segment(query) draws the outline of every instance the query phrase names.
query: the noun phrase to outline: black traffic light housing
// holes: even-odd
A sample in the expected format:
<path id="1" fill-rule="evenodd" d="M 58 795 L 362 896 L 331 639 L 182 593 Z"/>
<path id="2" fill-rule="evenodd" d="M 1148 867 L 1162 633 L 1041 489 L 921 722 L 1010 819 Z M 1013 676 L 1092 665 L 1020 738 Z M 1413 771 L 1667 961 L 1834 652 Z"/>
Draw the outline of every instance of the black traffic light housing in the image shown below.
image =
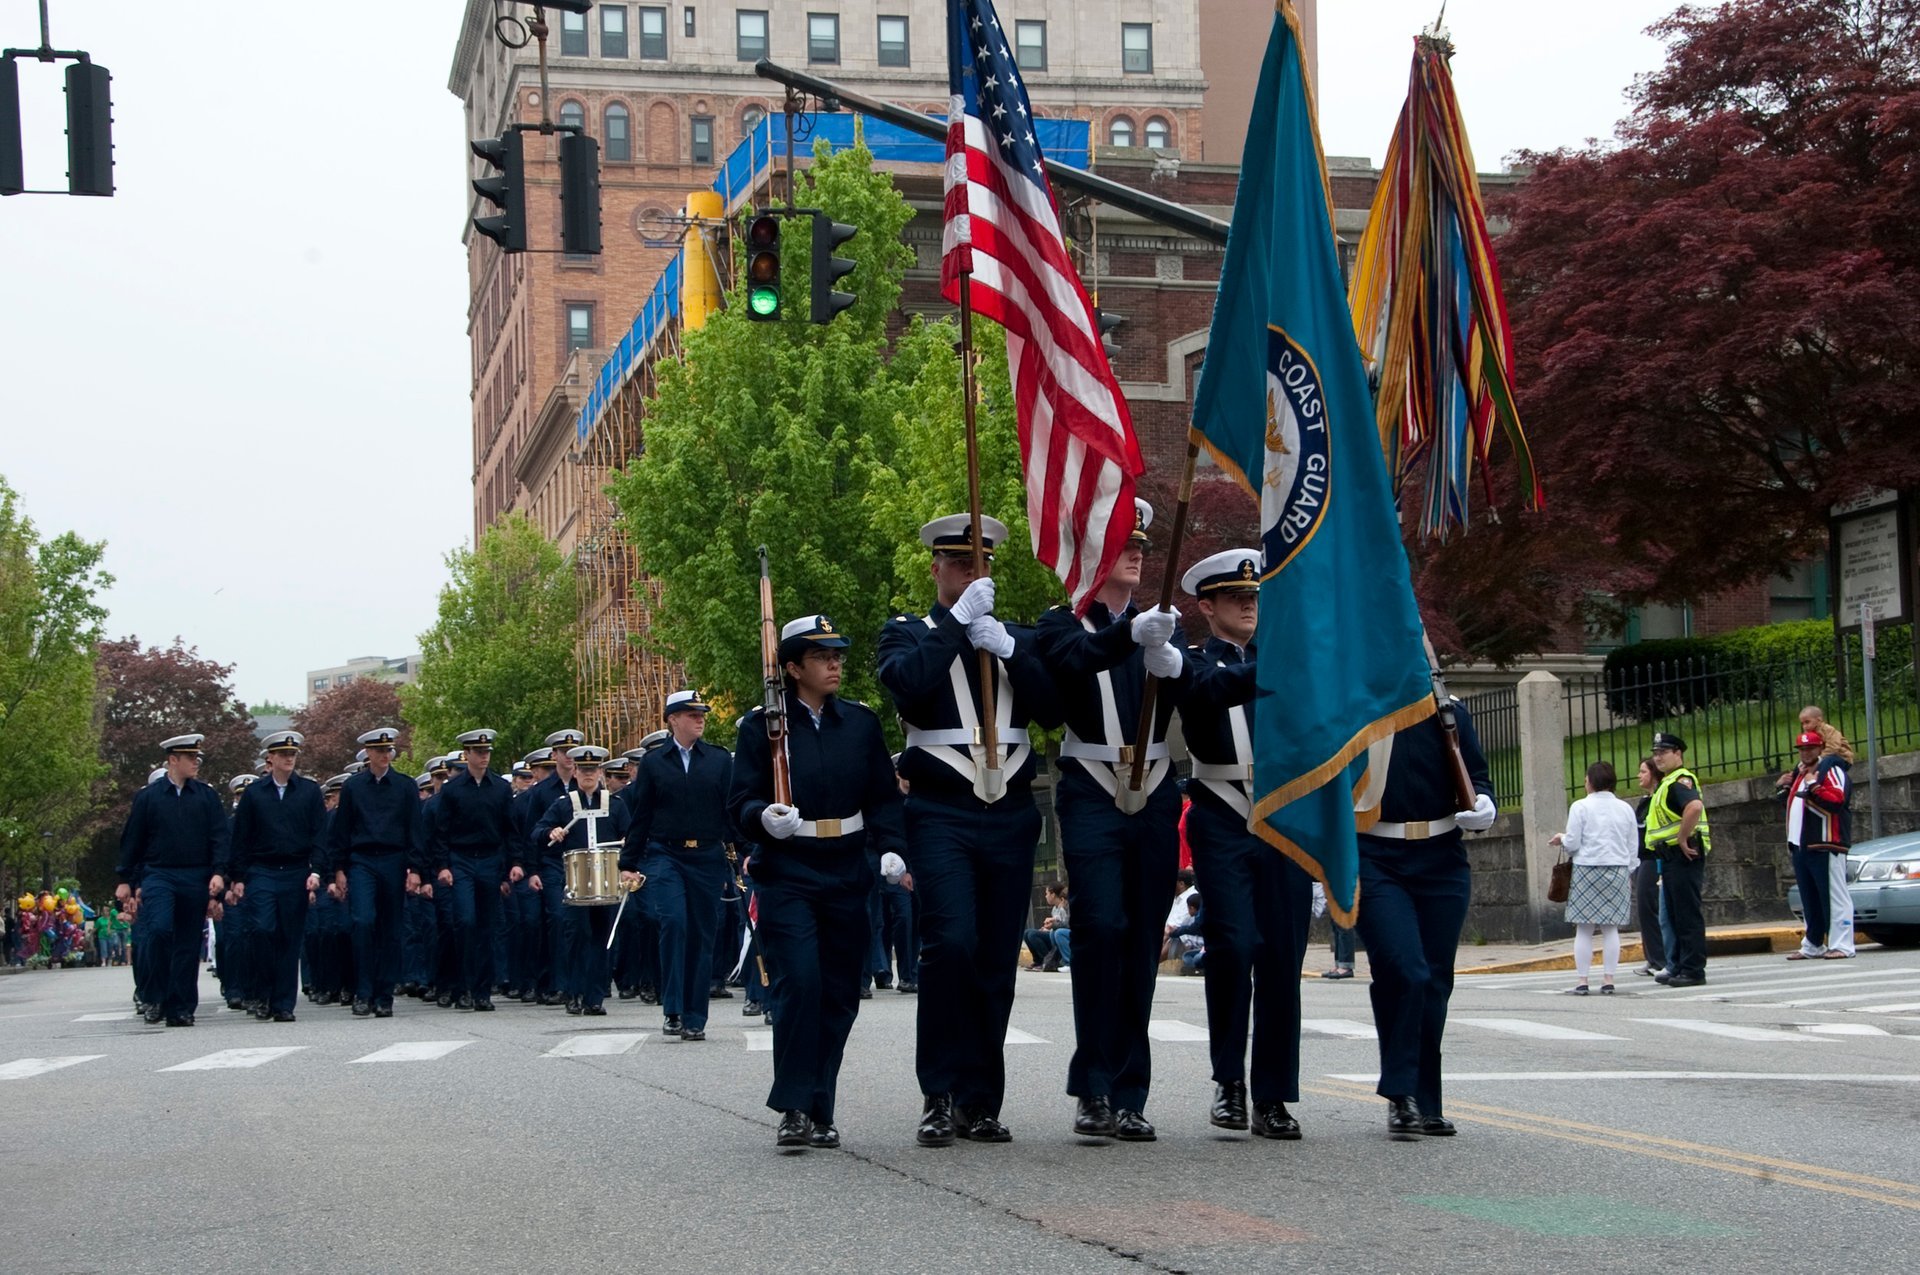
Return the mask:
<path id="1" fill-rule="evenodd" d="M 563 251 L 569 254 L 598 254 L 602 251 L 601 232 L 601 201 L 598 141 L 582 133 L 564 133 L 560 142 L 561 184 L 560 194 L 562 207 L 561 236 Z"/>
<path id="2" fill-rule="evenodd" d="M 110 73 L 82 52 L 41 48 L 32 50 L 7 49 L 0 61 L 0 196 L 27 193 L 24 183 L 24 152 L 20 117 L 17 57 L 29 56 L 44 62 L 71 60 L 64 74 L 66 102 L 68 150 L 68 191 L 71 195 L 110 196 L 114 193 Z"/>
<path id="3" fill-rule="evenodd" d="M 1112 335 L 1113 331 L 1126 321 L 1125 316 L 1102 310 L 1096 307 L 1094 314 L 1103 351 L 1110 361 L 1119 355 L 1120 347 Z"/>
<path id="4" fill-rule="evenodd" d="M 857 268 L 855 261 L 833 255 L 833 250 L 856 234 L 857 227 L 834 222 L 827 214 L 817 211 L 810 212 L 812 239 L 810 319 L 817 324 L 826 324 L 836 315 L 856 303 L 856 294 L 834 290 L 834 284 Z"/>
<path id="5" fill-rule="evenodd" d="M 478 233 L 495 241 L 505 253 L 524 253 L 528 247 L 523 139 L 520 130 L 510 129 L 496 138 L 474 140 L 470 145 L 474 154 L 499 171 L 499 176 L 478 178 L 472 182 L 473 190 L 500 210 L 498 215 L 474 217 L 473 226 Z"/>
<path id="6" fill-rule="evenodd" d="M 746 230 L 747 316 L 752 321 L 776 321 L 780 319 L 781 267 L 781 217 L 772 213 L 763 213 L 752 218 Z"/>

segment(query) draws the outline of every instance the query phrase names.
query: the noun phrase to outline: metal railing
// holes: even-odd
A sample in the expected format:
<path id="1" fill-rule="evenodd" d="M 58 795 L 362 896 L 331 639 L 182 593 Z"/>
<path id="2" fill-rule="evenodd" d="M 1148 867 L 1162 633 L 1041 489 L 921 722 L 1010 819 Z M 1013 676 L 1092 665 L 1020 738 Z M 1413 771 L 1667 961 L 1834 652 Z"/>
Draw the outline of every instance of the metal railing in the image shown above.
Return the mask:
<path id="1" fill-rule="evenodd" d="M 1462 701 L 1469 713 L 1483 753 L 1488 762 L 1494 785 L 1497 806 L 1516 809 L 1520 804 L 1522 788 L 1522 771 L 1517 688 L 1508 686 L 1463 697 Z"/>

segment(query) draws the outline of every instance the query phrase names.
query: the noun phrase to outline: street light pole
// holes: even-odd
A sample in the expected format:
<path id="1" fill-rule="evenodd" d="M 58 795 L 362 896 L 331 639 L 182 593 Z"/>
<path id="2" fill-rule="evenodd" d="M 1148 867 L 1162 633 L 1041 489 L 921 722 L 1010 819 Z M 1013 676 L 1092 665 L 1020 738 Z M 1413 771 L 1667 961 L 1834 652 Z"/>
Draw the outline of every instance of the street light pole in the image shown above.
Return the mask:
<path id="1" fill-rule="evenodd" d="M 43 845 L 43 890 L 48 891 L 52 889 L 51 867 L 50 867 L 52 831 L 43 829 L 42 833 Z"/>

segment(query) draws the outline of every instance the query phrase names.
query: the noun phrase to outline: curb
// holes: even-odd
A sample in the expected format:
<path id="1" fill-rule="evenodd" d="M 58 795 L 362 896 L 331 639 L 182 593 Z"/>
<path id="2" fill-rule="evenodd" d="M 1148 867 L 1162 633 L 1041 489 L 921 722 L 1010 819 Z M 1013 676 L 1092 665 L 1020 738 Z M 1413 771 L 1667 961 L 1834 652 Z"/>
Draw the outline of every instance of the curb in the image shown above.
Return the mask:
<path id="1" fill-rule="evenodd" d="M 1798 944 L 1805 932 L 1801 926 L 1774 925 L 1729 927 L 1708 931 L 1707 950 L 1709 956 L 1725 956 L 1790 950 Z M 1456 968 L 1455 975 L 1513 974 L 1570 970 L 1575 967 L 1571 951 L 1532 958 Z M 1621 964 L 1644 959 L 1644 948 L 1639 940 L 1623 940 L 1620 955 Z"/>

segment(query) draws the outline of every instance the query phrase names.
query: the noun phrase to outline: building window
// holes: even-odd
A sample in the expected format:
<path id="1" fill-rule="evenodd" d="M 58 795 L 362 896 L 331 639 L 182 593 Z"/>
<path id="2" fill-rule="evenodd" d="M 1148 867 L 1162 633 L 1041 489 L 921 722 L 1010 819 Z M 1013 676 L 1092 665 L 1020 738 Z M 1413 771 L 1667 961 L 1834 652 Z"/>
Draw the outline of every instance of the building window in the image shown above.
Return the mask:
<path id="1" fill-rule="evenodd" d="M 1045 71 L 1047 67 L 1047 44 L 1046 23 L 1042 21 L 1024 21 L 1016 21 L 1016 59 L 1019 69 L 1029 71 Z"/>
<path id="2" fill-rule="evenodd" d="M 566 308 L 567 326 L 567 352 L 589 348 L 593 345 L 593 305 L 589 303 L 569 303 Z"/>
<path id="3" fill-rule="evenodd" d="M 1162 149 L 1170 147 L 1170 128 L 1166 119 L 1157 116 L 1147 119 L 1144 131 L 1144 141 L 1147 148 Z"/>
<path id="4" fill-rule="evenodd" d="M 1109 127 L 1109 145 L 1116 147 L 1133 148 L 1135 135 L 1133 122 L 1125 116 L 1119 116 L 1112 120 Z"/>
<path id="5" fill-rule="evenodd" d="M 878 17 L 878 65 L 885 67 L 908 67 L 910 63 L 909 42 L 909 19 L 904 16 L 883 16 Z"/>
<path id="6" fill-rule="evenodd" d="M 559 124 L 564 125 L 569 125 L 584 129 L 585 118 L 583 106 L 579 102 L 570 100 L 562 103 L 559 114 Z"/>
<path id="7" fill-rule="evenodd" d="M 693 116 L 691 120 L 691 157 L 693 164 L 712 164 L 714 157 L 713 128 L 713 118 L 704 116 Z"/>
<path id="8" fill-rule="evenodd" d="M 599 8 L 600 20 L 600 54 L 603 59 L 624 59 L 629 56 L 627 33 L 627 11 L 625 6 L 601 4 Z"/>
<path id="9" fill-rule="evenodd" d="M 736 54 L 738 61 L 753 62 L 768 56 L 768 13 L 764 10 L 744 10 L 736 10 L 737 29 Z"/>
<path id="10" fill-rule="evenodd" d="M 764 108 L 756 104 L 745 106 L 740 115 L 742 136 L 752 133 L 766 117 L 766 112 Z"/>
<path id="11" fill-rule="evenodd" d="M 837 14 L 823 13 L 810 13 L 808 17 L 808 62 L 816 64 L 839 64 L 839 18 Z"/>
<path id="12" fill-rule="evenodd" d="M 579 57 L 589 56 L 587 22 L 585 13 L 562 12 L 561 51 L 562 56 Z"/>
<path id="13" fill-rule="evenodd" d="M 1152 44 L 1152 24 L 1127 23 L 1122 25 L 1122 39 L 1123 71 L 1129 73 L 1151 73 L 1153 69 Z"/>
<path id="14" fill-rule="evenodd" d="M 319 678 L 313 679 L 312 688 L 315 691 L 323 691 L 329 688 L 329 678 Z"/>
<path id="15" fill-rule="evenodd" d="M 644 6 L 639 9 L 640 31 L 640 58 L 647 60 L 666 60 L 667 54 L 666 17 L 667 11 L 664 7 Z"/>
<path id="16" fill-rule="evenodd" d="M 696 37 L 696 11 L 693 6 L 689 5 L 683 7 L 683 37 L 690 39 Z"/>
<path id="17" fill-rule="evenodd" d="M 632 159 L 629 112 L 625 106 L 614 102 L 606 108 L 604 119 L 604 154 L 609 161 L 628 162 Z"/>

